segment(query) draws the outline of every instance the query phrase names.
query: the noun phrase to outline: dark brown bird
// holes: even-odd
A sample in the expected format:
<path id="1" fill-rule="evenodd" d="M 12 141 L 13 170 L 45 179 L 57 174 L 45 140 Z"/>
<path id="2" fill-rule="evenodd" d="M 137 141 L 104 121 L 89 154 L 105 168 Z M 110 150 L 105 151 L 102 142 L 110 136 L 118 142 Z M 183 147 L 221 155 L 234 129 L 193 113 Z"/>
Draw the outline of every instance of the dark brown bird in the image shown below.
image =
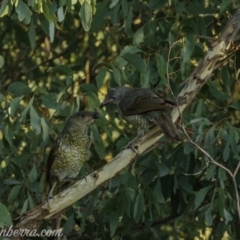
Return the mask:
<path id="1" fill-rule="evenodd" d="M 118 109 L 119 113 L 123 119 L 137 127 L 138 127 L 138 135 L 144 135 L 144 129 L 151 124 L 157 123 L 162 130 L 166 137 L 171 140 L 180 140 L 181 138 L 177 129 L 174 123 L 172 122 L 171 113 L 172 107 L 177 104 L 168 99 L 163 97 L 159 94 L 152 91 L 148 89 L 140 88 L 135 88 L 123 86 L 120 87 L 112 88 L 107 94 L 103 102 L 101 103 L 100 108 L 108 104 L 113 103 L 117 104 Z"/>
<path id="2" fill-rule="evenodd" d="M 59 192 L 61 187 L 64 183 L 73 179 L 78 175 L 79 171 L 84 163 L 87 159 L 89 146 L 90 146 L 90 138 L 88 132 L 88 128 L 91 123 L 99 116 L 98 112 L 81 111 L 74 114 L 68 119 L 66 124 L 64 128 L 58 137 L 53 144 L 48 157 L 47 166 L 46 177 L 46 181 L 48 188 L 48 199 Z"/>

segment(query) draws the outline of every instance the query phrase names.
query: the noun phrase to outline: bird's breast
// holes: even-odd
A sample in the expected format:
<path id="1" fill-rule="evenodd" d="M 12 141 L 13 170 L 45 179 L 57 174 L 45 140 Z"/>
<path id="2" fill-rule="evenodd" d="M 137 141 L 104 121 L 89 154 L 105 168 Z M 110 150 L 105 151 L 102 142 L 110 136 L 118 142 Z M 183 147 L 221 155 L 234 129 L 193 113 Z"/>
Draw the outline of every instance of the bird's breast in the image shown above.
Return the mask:
<path id="1" fill-rule="evenodd" d="M 123 119 L 129 123 L 134 125 L 136 127 L 144 128 L 148 126 L 149 124 L 149 119 L 144 116 L 145 115 L 139 114 L 137 115 L 123 116 Z"/>
<path id="2" fill-rule="evenodd" d="M 59 144 L 58 152 L 52 165 L 51 170 L 51 175 L 58 177 L 59 181 L 63 181 L 66 178 L 73 178 L 77 176 L 82 166 L 87 159 L 89 142 L 90 142 L 89 138 L 83 138 L 79 139 L 75 139 L 75 142 L 72 138 L 70 141 L 60 141 Z"/>

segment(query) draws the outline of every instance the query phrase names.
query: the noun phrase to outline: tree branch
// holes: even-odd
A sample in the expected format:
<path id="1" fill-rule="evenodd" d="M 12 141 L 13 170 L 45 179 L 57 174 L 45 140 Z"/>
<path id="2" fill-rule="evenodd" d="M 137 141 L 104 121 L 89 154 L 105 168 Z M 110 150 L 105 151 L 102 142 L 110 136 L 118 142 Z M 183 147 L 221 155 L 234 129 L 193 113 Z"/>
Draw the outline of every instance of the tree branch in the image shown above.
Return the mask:
<path id="1" fill-rule="evenodd" d="M 57 214 L 73 204 L 76 201 L 82 198 L 101 185 L 115 176 L 123 169 L 131 163 L 138 155 L 130 149 L 125 149 L 118 154 L 112 161 L 96 171 L 88 175 L 84 181 L 84 179 L 77 182 L 51 199 L 49 203 L 50 209 L 46 203 L 43 207 L 39 206 L 25 214 L 25 218 L 16 225 L 16 228 L 29 228 L 29 224 L 34 219 L 40 222 L 46 219 L 52 218 Z M 178 97 L 179 106 L 173 109 L 172 116 L 174 123 L 178 119 L 187 106 L 192 102 L 202 87 L 206 82 L 213 75 L 213 71 L 217 68 L 222 60 L 231 57 L 231 52 L 235 49 L 233 44 L 231 44 L 240 28 L 240 7 L 235 13 L 228 23 L 219 39 L 213 44 L 211 49 L 206 54 L 203 60 L 190 76 L 187 80 L 185 85 Z M 157 144 L 159 138 L 163 136 L 158 126 L 154 126 L 141 140 L 141 143 L 138 139 L 138 151 L 140 155 L 144 155 L 148 151 L 154 148 Z"/>

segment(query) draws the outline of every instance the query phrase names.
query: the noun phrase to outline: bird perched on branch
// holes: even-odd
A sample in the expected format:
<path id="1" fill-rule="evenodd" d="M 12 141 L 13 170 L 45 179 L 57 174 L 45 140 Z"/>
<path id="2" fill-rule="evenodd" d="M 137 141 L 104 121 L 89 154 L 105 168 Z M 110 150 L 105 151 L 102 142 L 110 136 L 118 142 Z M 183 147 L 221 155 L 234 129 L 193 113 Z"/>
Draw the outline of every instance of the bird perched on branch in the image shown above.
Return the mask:
<path id="1" fill-rule="evenodd" d="M 88 128 L 91 123 L 93 123 L 94 119 L 98 118 L 99 116 L 98 112 L 80 111 L 70 116 L 64 128 L 58 137 L 53 144 L 48 157 L 47 166 L 46 177 L 46 181 L 48 188 L 48 199 L 55 195 L 59 192 L 61 187 L 65 182 L 73 180 L 78 175 L 79 171 L 84 163 L 87 159 L 89 146 L 90 146 L 90 138 L 88 132 Z"/>
<path id="2" fill-rule="evenodd" d="M 166 137 L 171 140 L 180 140 L 181 138 L 178 130 L 175 125 L 172 121 L 171 114 L 171 109 L 176 103 L 148 89 L 140 88 L 135 88 L 123 86 L 119 86 L 111 89 L 107 94 L 103 102 L 101 103 L 100 108 L 107 105 L 111 103 L 117 104 L 118 111 L 121 117 L 129 123 L 133 124 L 134 126 L 138 127 L 138 135 L 142 136 L 146 127 L 156 122 L 162 130 Z"/>

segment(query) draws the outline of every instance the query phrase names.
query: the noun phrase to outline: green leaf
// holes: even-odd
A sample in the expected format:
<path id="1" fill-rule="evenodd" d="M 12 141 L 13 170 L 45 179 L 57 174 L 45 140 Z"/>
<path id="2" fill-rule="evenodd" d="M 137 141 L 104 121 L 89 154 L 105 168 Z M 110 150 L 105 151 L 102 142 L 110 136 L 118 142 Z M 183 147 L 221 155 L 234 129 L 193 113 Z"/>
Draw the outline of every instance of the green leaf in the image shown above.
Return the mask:
<path id="1" fill-rule="evenodd" d="M 120 0 L 112 0 L 111 4 L 109 6 L 110 9 L 114 7 L 119 1 Z"/>
<path id="2" fill-rule="evenodd" d="M 13 225 L 11 218 L 11 216 L 7 209 L 5 205 L 4 205 L 0 202 L 0 227 L 3 228 L 5 226 L 9 227 Z"/>
<path id="3" fill-rule="evenodd" d="M 225 189 L 225 185 L 224 182 L 227 178 L 226 175 L 226 171 L 221 168 L 219 168 L 218 171 L 218 176 L 220 183 L 222 189 Z"/>
<path id="4" fill-rule="evenodd" d="M 149 9 L 154 10 L 154 11 L 163 7 L 164 7 L 167 2 L 167 0 L 160 0 L 162 1 L 156 0 L 150 0 L 148 4 Z"/>
<path id="5" fill-rule="evenodd" d="M 48 93 L 50 94 L 41 96 L 42 103 L 48 108 L 52 109 L 59 110 L 60 107 L 59 104 L 58 105 L 56 98 L 57 100 L 57 94 L 55 93 Z"/>
<path id="6" fill-rule="evenodd" d="M 219 195 L 217 201 L 217 205 L 219 213 L 222 218 L 224 217 L 224 210 L 226 195 L 225 190 L 222 188 L 221 187 L 217 188 L 217 190 Z"/>
<path id="7" fill-rule="evenodd" d="M 206 178 L 208 180 L 212 179 L 213 177 L 214 175 L 215 177 L 216 169 L 216 165 L 210 165 L 207 171 Z"/>
<path id="8" fill-rule="evenodd" d="M 114 61 L 114 65 L 117 67 L 119 68 L 117 69 L 124 69 L 124 68 L 128 63 L 125 59 L 121 57 L 117 57 Z"/>
<path id="9" fill-rule="evenodd" d="M 232 4 L 232 2 L 228 0 L 223 0 L 222 4 L 220 4 L 220 14 L 222 14 L 228 6 Z"/>
<path id="10" fill-rule="evenodd" d="M 220 136 L 223 140 L 228 141 L 229 137 L 227 131 L 225 129 L 221 129 L 220 134 Z"/>
<path id="11" fill-rule="evenodd" d="M 0 12 L 0 17 L 2 17 L 8 14 L 8 9 L 9 9 L 7 5 L 8 5 L 8 1 L 10 0 L 5 0 L 1 3 Z"/>
<path id="12" fill-rule="evenodd" d="M 36 45 L 36 34 L 34 21 L 31 21 L 31 23 L 29 27 L 28 35 L 30 43 L 32 49 L 34 49 Z"/>
<path id="13" fill-rule="evenodd" d="M 191 35 L 187 35 L 185 38 L 185 45 L 182 52 L 183 56 L 183 63 L 184 63 L 190 59 L 190 57 L 192 54 L 195 47 L 195 46 L 194 42 L 195 44 L 194 37 Z"/>
<path id="14" fill-rule="evenodd" d="M 19 21 L 22 22 L 24 20 L 25 20 L 24 22 L 25 24 L 29 24 L 31 20 L 31 12 L 27 5 L 22 0 L 18 0 L 18 4 L 16 8 L 16 13 L 17 11 Z"/>
<path id="15" fill-rule="evenodd" d="M 50 69 L 49 72 L 54 71 L 59 72 L 57 73 L 67 74 L 71 74 L 73 71 L 71 68 L 66 65 L 57 65 L 57 66 Z"/>
<path id="16" fill-rule="evenodd" d="M 183 143 L 184 149 L 184 154 L 187 155 L 189 155 L 192 151 L 193 153 L 193 147 L 187 142 L 185 143 Z"/>
<path id="17" fill-rule="evenodd" d="M 134 201 L 135 196 L 135 192 L 134 189 L 128 187 L 124 190 L 126 190 L 126 193 L 131 200 L 132 201 Z"/>
<path id="18" fill-rule="evenodd" d="M 134 206 L 134 216 L 133 216 L 136 223 L 138 223 L 140 221 L 142 214 L 144 210 L 144 200 L 142 192 L 140 191 L 137 197 L 136 196 L 136 200 Z"/>
<path id="19" fill-rule="evenodd" d="M 190 184 L 188 180 L 189 180 L 189 178 L 185 176 L 180 175 L 179 177 L 179 181 L 178 181 L 180 186 L 186 191 L 189 193 L 194 193 L 193 188 L 192 190 L 192 185 Z"/>
<path id="20" fill-rule="evenodd" d="M 26 212 L 27 210 L 28 204 L 28 200 L 27 198 L 24 202 L 22 209 L 20 213 L 20 215 Z"/>
<path id="21" fill-rule="evenodd" d="M 213 152 L 212 143 L 214 142 L 215 138 L 214 131 L 214 127 L 211 127 L 210 129 L 205 136 L 204 143 L 204 148 L 207 149 L 209 154 L 213 157 L 215 156 L 213 156 Z"/>
<path id="22" fill-rule="evenodd" d="M 64 234 L 66 234 L 70 233 L 70 230 L 74 228 L 75 222 L 74 218 L 74 214 L 70 214 L 72 215 L 68 216 L 68 218 L 67 218 L 65 223 L 63 229 Z"/>
<path id="23" fill-rule="evenodd" d="M 99 92 L 98 91 L 95 85 L 94 84 L 90 84 L 82 83 L 81 85 L 80 83 L 81 91 L 83 88 L 84 92 L 89 93 L 94 93 L 95 95 Z"/>
<path id="24" fill-rule="evenodd" d="M 28 175 L 29 182 L 31 183 L 35 182 L 38 176 L 37 171 L 35 164 L 34 164 L 29 174 Z"/>
<path id="25" fill-rule="evenodd" d="M 196 210 L 200 205 L 203 201 L 206 195 L 212 187 L 210 186 L 208 187 L 202 188 L 201 190 L 195 193 L 195 198 L 194 203 L 195 207 L 194 210 Z"/>
<path id="26" fill-rule="evenodd" d="M 9 92 L 13 93 L 16 97 L 21 96 L 28 94 L 31 90 L 25 83 L 18 81 L 16 81 L 12 83 L 8 86 L 8 92 Z"/>
<path id="27" fill-rule="evenodd" d="M 232 150 L 235 156 L 236 154 L 238 159 L 239 156 L 238 155 L 238 148 L 237 144 L 239 140 L 239 136 L 237 131 L 234 127 L 230 127 L 229 130 L 229 142 Z"/>
<path id="28" fill-rule="evenodd" d="M 160 84 L 161 82 L 160 86 L 168 86 L 168 82 L 166 77 L 167 71 L 166 73 L 167 68 L 167 64 L 162 55 L 157 54 L 156 57 L 157 63 L 157 67 L 158 73 L 161 79 Z"/>
<path id="29" fill-rule="evenodd" d="M 19 121 L 20 122 L 24 121 L 27 113 L 32 105 L 33 104 L 34 96 L 33 96 L 29 102 L 28 104 L 23 111 L 20 116 Z"/>
<path id="30" fill-rule="evenodd" d="M 17 185 L 12 188 L 8 197 L 8 202 L 11 202 L 17 198 L 22 187 L 22 185 Z"/>
<path id="31" fill-rule="evenodd" d="M 97 10 L 94 16 L 91 27 L 91 31 L 96 32 L 97 32 L 101 31 L 104 27 L 107 21 L 108 20 L 104 17 L 108 14 L 109 10 L 108 6 L 108 2 L 98 2 L 96 8 L 97 6 Z"/>
<path id="32" fill-rule="evenodd" d="M 30 117 L 31 125 L 36 131 L 36 135 L 38 135 L 41 131 L 41 119 L 36 111 L 32 105 L 30 108 Z"/>
<path id="33" fill-rule="evenodd" d="M 229 221 L 232 221 L 233 219 L 232 215 L 224 208 L 224 215 L 225 221 L 225 225 L 227 225 Z"/>
<path id="34" fill-rule="evenodd" d="M 127 15 L 125 19 L 125 25 L 124 23 L 125 31 L 126 33 L 129 38 L 132 37 L 132 29 L 133 13 L 133 8 L 130 6 L 128 9 Z"/>
<path id="35" fill-rule="evenodd" d="M 17 97 L 13 99 L 10 105 L 10 115 L 13 116 L 14 116 L 18 107 L 20 103 L 20 100 L 23 98 L 21 97 Z"/>
<path id="36" fill-rule="evenodd" d="M 100 139 L 99 138 L 96 142 L 96 144 L 94 144 L 94 147 L 100 159 L 103 159 L 105 151 L 103 141 Z"/>
<path id="37" fill-rule="evenodd" d="M 160 163 L 160 165 L 158 165 L 159 171 L 159 176 L 161 177 L 165 176 L 169 173 L 169 169 L 168 168 L 164 163 Z"/>
<path id="38" fill-rule="evenodd" d="M 127 53 L 122 56 L 122 57 L 128 61 L 130 63 L 139 71 L 143 73 L 147 72 L 146 71 L 146 64 L 144 60 L 139 56 L 137 54 L 133 54 Z"/>
<path id="39" fill-rule="evenodd" d="M 56 12 L 57 12 L 58 6 L 56 2 L 57 1 L 52 1 L 51 3 L 50 12 L 53 17 Z M 53 18 L 54 20 L 54 17 Z"/>
<path id="40" fill-rule="evenodd" d="M 143 42 L 144 42 L 144 34 L 143 27 L 140 28 L 134 33 L 133 38 L 133 45 L 138 45 Z"/>
<path id="41" fill-rule="evenodd" d="M 228 141 L 225 145 L 223 153 L 223 159 L 225 162 L 229 159 L 230 153 L 230 145 Z"/>
<path id="42" fill-rule="evenodd" d="M 121 75 L 119 69 L 118 69 L 112 64 L 113 73 L 113 77 L 114 77 L 116 83 L 120 86 L 121 86 Z"/>
<path id="43" fill-rule="evenodd" d="M 55 30 L 55 26 L 53 21 L 50 21 L 49 24 L 49 34 L 51 42 L 55 41 L 54 40 Z"/>
<path id="44" fill-rule="evenodd" d="M 127 1 L 128 0 L 123 0 L 121 1 L 122 5 L 122 9 L 124 18 L 126 18 L 128 13 L 129 5 L 132 3 Z"/>
<path id="45" fill-rule="evenodd" d="M 224 92 L 220 89 L 219 88 L 216 82 L 210 81 L 208 82 L 209 86 L 209 89 L 213 95 L 217 100 L 224 101 L 229 99 L 229 95 L 225 92 Z"/>
<path id="46" fill-rule="evenodd" d="M 34 202 L 32 196 L 29 192 L 29 190 L 27 193 L 28 197 L 28 201 L 31 209 L 33 209 L 35 207 Z"/>
<path id="47" fill-rule="evenodd" d="M 211 226 L 213 222 L 212 210 L 210 206 L 205 212 L 205 219 L 208 225 Z"/>
<path id="48" fill-rule="evenodd" d="M 67 1 L 68 0 L 60 0 L 59 2 L 59 6 L 61 6 L 61 7 L 65 5 Z"/>
<path id="49" fill-rule="evenodd" d="M 55 15 L 51 13 L 51 2 L 49 1 L 41 1 L 42 5 L 42 11 L 45 17 L 48 21 L 49 22 L 53 20 L 54 16 Z"/>
<path id="50" fill-rule="evenodd" d="M 105 67 L 101 68 L 98 72 L 97 76 L 96 77 L 96 81 L 97 87 L 99 90 L 102 86 L 104 82 L 105 77 L 107 70 L 107 69 L 108 68 Z"/>
<path id="51" fill-rule="evenodd" d="M 86 1 L 84 1 L 83 5 L 81 7 L 79 15 L 82 22 L 82 25 L 85 31 L 89 31 L 91 27 L 92 19 L 92 8 L 90 4 Z"/>
<path id="52" fill-rule="evenodd" d="M 232 104 L 228 106 L 231 108 L 235 108 L 234 109 L 240 110 L 240 102 L 233 102 L 235 103 L 230 103 Z"/>
<path id="53" fill-rule="evenodd" d="M 50 129 L 48 124 L 45 118 L 42 117 L 41 120 L 41 124 L 43 132 L 43 138 L 42 136 L 44 142 L 45 141 L 46 141 L 49 135 L 49 129 Z"/>
<path id="54" fill-rule="evenodd" d="M 12 149 L 14 147 L 12 139 L 13 139 L 14 134 L 12 130 L 11 129 L 10 127 L 9 129 L 9 125 L 6 125 L 3 132 L 4 134 L 5 139 L 6 139 L 11 147 Z"/>
<path id="55" fill-rule="evenodd" d="M 159 202 L 157 203 L 163 204 L 161 203 L 165 203 L 164 197 L 163 197 L 161 184 L 160 180 L 158 180 L 153 192 L 156 200 Z"/>
<path id="56" fill-rule="evenodd" d="M 12 185 L 23 184 L 19 181 L 15 179 L 11 178 L 10 179 L 6 179 L 2 182 L 5 184 L 8 185 Z"/>
<path id="57" fill-rule="evenodd" d="M 57 11 L 58 19 L 59 22 L 62 22 L 63 21 L 65 17 L 63 9 L 63 7 L 59 7 Z"/>
<path id="58" fill-rule="evenodd" d="M 4 66 L 5 62 L 3 57 L 4 56 L 0 55 L 0 69 Z"/>
<path id="59" fill-rule="evenodd" d="M 133 54 L 141 51 L 140 50 L 140 49 L 135 46 L 128 45 L 124 47 L 120 54 L 121 57 L 124 57 L 122 56 L 128 53 L 129 54 Z"/>
<path id="60" fill-rule="evenodd" d="M 117 213 L 118 212 L 111 212 L 110 217 L 110 228 L 111 236 L 112 238 L 117 228 L 118 223 L 120 215 L 119 217 Z"/>
<path id="61" fill-rule="evenodd" d="M 111 24 L 115 26 L 116 25 L 117 25 L 120 20 L 120 17 L 118 13 L 119 13 L 120 9 L 120 4 L 118 4 L 120 3 L 116 4 L 116 6 L 110 10 L 110 18 Z"/>
<path id="62" fill-rule="evenodd" d="M 100 105 L 100 102 L 98 97 L 95 93 L 91 92 L 87 93 L 87 95 L 88 99 L 92 99 L 90 100 L 93 104 L 92 105 L 92 107 L 97 107 Z M 95 111 L 95 109 L 93 108 L 92 111 Z M 99 119 L 98 120 L 99 122 Z"/>

